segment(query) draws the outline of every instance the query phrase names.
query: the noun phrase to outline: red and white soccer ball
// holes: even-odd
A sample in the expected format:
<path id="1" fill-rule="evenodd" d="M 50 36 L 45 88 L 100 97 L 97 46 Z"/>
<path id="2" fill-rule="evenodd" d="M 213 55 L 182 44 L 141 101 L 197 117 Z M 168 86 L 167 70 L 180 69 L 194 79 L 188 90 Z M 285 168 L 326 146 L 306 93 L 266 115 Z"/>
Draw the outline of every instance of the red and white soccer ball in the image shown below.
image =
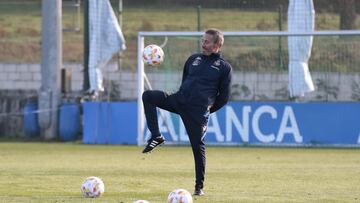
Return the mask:
<path id="1" fill-rule="evenodd" d="M 138 200 L 136 201 L 132 202 L 134 203 L 149 203 L 149 201 L 145 200 Z"/>
<path id="2" fill-rule="evenodd" d="M 105 191 L 104 183 L 103 182 L 100 178 L 93 176 L 89 177 L 87 177 L 83 182 L 81 186 L 81 190 L 84 197 L 87 198 L 93 198 L 100 197 Z"/>
<path id="3" fill-rule="evenodd" d="M 157 45 L 152 44 L 145 47 L 143 52 L 143 56 L 142 56 L 144 64 L 152 66 L 160 65 L 164 60 L 164 53 L 161 47 Z"/>
<path id="4" fill-rule="evenodd" d="M 190 192 L 186 191 L 188 190 L 182 189 L 175 189 L 177 190 L 173 190 L 169 195 L 167 201 L 167 203 L 193 203 L 192 197 L 190 193 Z"/>

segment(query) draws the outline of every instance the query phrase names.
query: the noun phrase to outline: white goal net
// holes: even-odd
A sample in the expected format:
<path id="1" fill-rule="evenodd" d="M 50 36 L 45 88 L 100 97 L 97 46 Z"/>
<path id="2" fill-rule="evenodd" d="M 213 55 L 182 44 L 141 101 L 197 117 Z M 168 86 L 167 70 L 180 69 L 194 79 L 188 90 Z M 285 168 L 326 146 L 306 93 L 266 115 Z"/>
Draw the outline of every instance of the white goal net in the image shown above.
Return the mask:
<path id="1" fill-rule="evenodd" d="M 312 36 L 314 40 L 309 63 L 309 67 L 315 87 L 315 91 L 300 99 L 300 101 L 360 101 L 360 95 L 360 30 L 352 31 L 323 31 L 290 33 L 286 32 L 224 32 L 225 42 L 221 52 L 233 67 L 233 80 L 231 96 L 231 101 L 289 101 L 288 85 L 289 81 L 288 62 L 288 37 Z M 144 144 L 149 134 L 146 125 L 142 101 L 142 94 L 145 89 L 156 89 L 173 92 L 179 88 L 181 81 L 183 66 L 187 58 L 192 54 L 200 51 L 200 38 L 204 32 L 138 32 L 137 68 L 138 74 L 138 140 L 139 145 Z M 180 118 L 167 112 L 159 113 L 160 131 L 172 139 L 167 142 L 178 144 L 187 141 L 181 122 L 171 122 Z M 157 67 L 144 66 L 142 59 L 142 53 L 145 46 L 151 44 L 161 45 L 165 54 L 164 63 Z"/>

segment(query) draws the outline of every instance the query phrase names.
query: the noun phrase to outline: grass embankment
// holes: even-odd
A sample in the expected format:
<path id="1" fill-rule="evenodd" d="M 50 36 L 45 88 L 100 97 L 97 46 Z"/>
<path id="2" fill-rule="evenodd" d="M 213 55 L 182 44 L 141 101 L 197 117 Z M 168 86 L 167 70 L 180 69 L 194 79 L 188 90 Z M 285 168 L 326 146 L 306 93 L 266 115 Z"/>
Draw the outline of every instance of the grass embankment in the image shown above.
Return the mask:
<path id="1" fill-rule="evenodd" d="M 0 62 L 40 62 L 41 15 L 41 6 L 40 1 L 29 1 L 25 2 L 16 0 L 0 3 Z M 136 40 L 137 32 L 142 31 L 195 31 L 198 29 L 197 12 L 196 8 L 173 8 L 161 7 L 160 9 L 148 8 L 125 8 L 122 14 L 122 27 L 127 43 L 128 50 L 123 54 L 123 62 L 124 68 L 135 68 L 136 54 Z M 270 30 L 278 30 L 278 15 L 277 10 L 272 11 L 250 11 L 235 9 L 209 9 L 203 8 L 201 14 L 201 29 L 215 27 L 227 31 L 247 31 Z M 65 62 L 82 62 L 83 58 L 83 15 L 81 12 L 80 17 L 80 32 L 63 32 L 63 57 Z M 319 15 L 317 19 L 317 27 L 321 27 L 321 29 L 336 29 L 338 24 L 338 16 L 324 13 Z M 62 14 L 63 26 L 64 29 L 70 29 L 77 25 L 76 14 L 74 8 L 64 5 Z M 283 24 L 283 29 L 286 29 L 286 22 L 284 19 Z"/>

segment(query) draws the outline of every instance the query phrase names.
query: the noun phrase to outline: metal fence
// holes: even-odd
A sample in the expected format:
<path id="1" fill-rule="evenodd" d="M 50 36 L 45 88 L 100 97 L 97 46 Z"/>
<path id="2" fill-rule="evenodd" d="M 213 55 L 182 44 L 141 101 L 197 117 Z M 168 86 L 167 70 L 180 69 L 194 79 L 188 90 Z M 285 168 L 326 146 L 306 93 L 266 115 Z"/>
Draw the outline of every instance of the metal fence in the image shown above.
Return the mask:
<path id="1" fill-rule="evenodd" d="M 119 65 L 116 70 L 111 70 L 109 75 L 106 69 L 104 76 L 109 86 L 118 84 L 116 87 L 112 87 L 110 91 L 116 90 L 131 91 L 126 89 L 126 85 L 119 85 L 119 80 L 125 75 L 131 75 L 136 74 L 137 35 L 138 31 L 194 31 L 203 30 L 210 27 L 215 27 L 225 31 L 278 31 L 287 29 L 287 1 L 275 0 L 270 3 L 266 1 L 235 1 L 229 0 L 207 1 L 170 1 L 166 0 L 148 1 L 131 1 L 111 0 L 115 13 L 118 15 L 127 44 L 127 50 L 119 56 L 115 56 L 112 62 Z M 287 37 L 254 37 L 250 36 L 238 38 L 226 38 L 223 52 L 225 56 L 231 63 L 239 76 L 246 72 L 250 74 L 270 74 L 272 78 L 280 77 L 283 84 L 277 86 L 272 94 L 264 94 L 256 91 L 261 87 L 261 76 L 255 84 L 256 88 L 247 86 L 240 82 L 235 83 L 233 100 L 286 100 L 287 64 Z M 312 95 L 308 100 L 322 100 L 330 101 L 343 100 L 350 101 L 359 100 L 358 91 L 360 85 L 356 78 L 359 73 L 359 36 L 341 36 L 336 35 L 315 37 L 311 57 L 309 62 L 310 70 L 314 75 L 314 81 L 319 89 L 326 93 Z M 0 2 L 0 63 L 5 64 L 19 63 L 24 64 L 40 64 L 41 30 L 41 0 L 22 1 L 18 0 Z M 67 67 L 71 68 L 71 64 L 83 64 L 84 47 L 83 42 L 83 1 L 75 0 L 63 1 L 63 60 Z M 169 40 L 169 46 L 164 47 L 167 60 L 163 66 L 164 70 L 180 70 L 187 55 L 197 50 L 197 39 L 174 38 Z M 339 14 L 333 3 L 324 4 L 324 1 L 315 0 L 316 12 L 316 30 L 338 30 L 340 22 Z M 116 99 L 132 99 L 131 95 L 124 93 Z M 343 96 L 342 85 L 353 91 Z M 147 40 L 162 43 L 164 38 Z M 356 28 L 360 27 L 357 19 Z M 247 94 L 250 89 L 252 94 Z"/>

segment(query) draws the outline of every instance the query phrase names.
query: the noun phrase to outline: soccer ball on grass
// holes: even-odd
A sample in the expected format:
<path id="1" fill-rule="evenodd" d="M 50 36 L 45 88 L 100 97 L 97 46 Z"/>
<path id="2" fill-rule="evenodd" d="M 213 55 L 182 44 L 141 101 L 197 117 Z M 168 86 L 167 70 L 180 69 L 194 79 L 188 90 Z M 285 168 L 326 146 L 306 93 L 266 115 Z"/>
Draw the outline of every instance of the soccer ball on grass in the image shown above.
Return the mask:
<path id="1" fill-rule="evenodd" d="M 149 201 L 145 200 L 138 200 L 136 201 L 132 202 L 134 203 L 149 203 Z"/>
<path id="2" fill-rule="evenodd" d="M 145 64 L 148 65 L 153 66 L 160 65 L 164 60 L 164 53 L 161 47 L 157 45 L 152 44 L 150 45 L 149 45 L 144 48 L 143 55 L 142 57 Z"/>
<path id="3" fill-rule="evenodd" d="M 100 196 L 104 193 L 105 189 L 103 181 L 99 178 L 94 176 L 90 176 L 92 177 L 87 177 L 83 182 L 81 186 L 81 190 L 84 197 L 87 198 L 95 198 Z"/>
<path id="4" fill-rule="evenodd" d="M 168 196 L 167 203 L 193 203 L 192 197 L 190 193 L 190 192 L 186 191 L 188 190 L 182 189 L 175 189 L 177 190 L 173 190 Z"/>

